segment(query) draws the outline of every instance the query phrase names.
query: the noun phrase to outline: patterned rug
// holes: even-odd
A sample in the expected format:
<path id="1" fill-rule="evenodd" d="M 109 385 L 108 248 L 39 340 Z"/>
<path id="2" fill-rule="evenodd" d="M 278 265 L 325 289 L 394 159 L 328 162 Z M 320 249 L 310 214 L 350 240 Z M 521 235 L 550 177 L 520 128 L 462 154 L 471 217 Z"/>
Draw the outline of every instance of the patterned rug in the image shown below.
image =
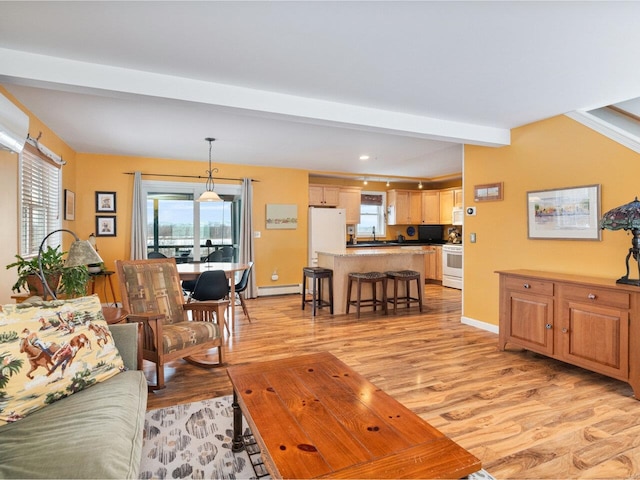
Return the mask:
<path id="1" fill-rule="evenodd" d="M 145 427 L 140 474 L 140 479 L 270 479 L 261 462 L 259 450 L 250 448 L 251 456 L 245 451 L 234 454 L 231 450 L 231 443 L 233 435 L 233 418 L 232 397 L 226 396 L 208 400 L 148 411 L 145 418 Z M 469 480 L 495 480 L 492 476 L 482 470 L 469 476 Z M 250 437 L 250 432 L 243 421 L 245 429 L 244 434 Z"/>

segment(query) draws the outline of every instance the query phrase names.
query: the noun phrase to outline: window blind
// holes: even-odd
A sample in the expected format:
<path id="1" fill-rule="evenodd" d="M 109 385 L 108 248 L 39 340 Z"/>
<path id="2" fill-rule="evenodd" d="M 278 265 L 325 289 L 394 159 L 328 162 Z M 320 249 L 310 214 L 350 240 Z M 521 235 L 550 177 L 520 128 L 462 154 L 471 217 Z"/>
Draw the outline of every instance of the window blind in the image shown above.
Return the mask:
<path id="1" fill-rule="evenodd" d="M 361 204 L 364 205 L 372 205 L 381 206 L 383 203 L 383 195 L 381 194 L 364 193 L 362 194 L 361 195 Z"/>
<path id="2" fill-rule="evenodd" d="M 24 257 L 36 256 L 41 242 L 48 233 L 61 228 L 61 217 L 60 213 L 61 201 L 61 171 L 59 166 L 51 162 L 33 147 L 27 143 L 20 156 L 20 255 Z M 47 240 L 47 244 L 55 247 L 61 244 L 60 232 Z"/>

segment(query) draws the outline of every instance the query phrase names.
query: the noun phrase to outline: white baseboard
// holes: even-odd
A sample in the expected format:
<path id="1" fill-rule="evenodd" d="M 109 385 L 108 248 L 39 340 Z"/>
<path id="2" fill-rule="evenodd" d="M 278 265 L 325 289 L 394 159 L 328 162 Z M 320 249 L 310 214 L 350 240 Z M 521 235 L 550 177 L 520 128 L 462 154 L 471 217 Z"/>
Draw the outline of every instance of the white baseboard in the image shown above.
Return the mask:
<path id="1" fill-rule="evenodd" d="M 301 284 L 294 284 L 292 285 L 283 285 L 268 287 L 258 287 L 258 297 L 263 296 L 281 295 L 288 294 L 301 294 Z"/>
<path id="2" fill-rule="evenodd" d="M 461 318 L 461 323 L 471 326 L 497 334 L 499 333 L 499 328 L 497 325 L 491 324 L 463 316 Z"/>

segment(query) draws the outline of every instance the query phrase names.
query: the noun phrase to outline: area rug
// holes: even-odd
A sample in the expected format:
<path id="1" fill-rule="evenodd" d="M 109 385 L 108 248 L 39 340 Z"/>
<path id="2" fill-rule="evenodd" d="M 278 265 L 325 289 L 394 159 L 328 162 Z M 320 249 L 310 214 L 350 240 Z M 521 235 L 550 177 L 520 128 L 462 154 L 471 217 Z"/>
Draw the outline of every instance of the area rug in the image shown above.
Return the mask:
<path id="1" fill-rule="evenodd" d="M 148 411 L 146 415 L 141 467 L 139 478 L 147 479 L 270 479 L 262 464 L 259 450 L 255 447 L 235 454 L 231 450 L 231 443 L 233 435 L 233 419 L 232 396 L 226 396 L 207 400 Z M 469 480 L 495 480 L 486 471 L 482 470 L 469 476 Z M 244 434 L 250 443 L 251 433 L 243 420 Z"/>

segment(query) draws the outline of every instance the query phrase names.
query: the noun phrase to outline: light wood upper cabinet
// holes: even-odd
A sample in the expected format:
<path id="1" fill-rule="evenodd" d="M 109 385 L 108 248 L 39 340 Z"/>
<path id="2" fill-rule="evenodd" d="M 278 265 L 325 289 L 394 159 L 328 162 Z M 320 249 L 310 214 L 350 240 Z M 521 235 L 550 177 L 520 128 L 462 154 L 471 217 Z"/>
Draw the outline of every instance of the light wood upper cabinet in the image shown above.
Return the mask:
<path id="1" fill-rule="evenodd" d="M 422 199 L 420 191 L 402 190 L 389 190 L 387 194 L 388 212 L 388 225 L 403 225 L 420 224 L 422 215 Z"/>
<path id="2" fill-rule="evenodd" d="M 454 204 L 454 194 L 453 190 L 442 190 L 439 195 L 440 211 L 440 224 L 447 225 L 452 224 L 452 212 Z"/>
<path id="3" fill-rule="evenodd" d="M 462 189 L 454 189 L 454 207 L 458 208 L 462 208 L 463 206 L 463 193 Z"/>
<path id="4" fill-rule="evenodd" d="M 420 223 L 427 225 L 431 225 L 440 224 L 440 204 L 439 191 L 433 190 L 423 191 L 421 195 L 422 205 L 422 218 Z"/>
<path id="5" fill-rule="evenodd" d="M 422 220 L 422 191 L 410 191 L 409 196 L 409 224 L 420 224 Z"/>
<path id="6" fill-rule="evenodd" d="M 332 207 L 337 207 L 339 204 L 339 199 L 340 187 L 329 185 L 321 185 L 309 184 L 309 206 Z"/>
<path id="7" fill-rule="evenodd" d="M 339 202 L 338 207 L 346 209 L 346 225 L 357 225 L 360 221 L 361 193 L 361 189 L 357 187 L 341 187 L 339 191 Z"/>

